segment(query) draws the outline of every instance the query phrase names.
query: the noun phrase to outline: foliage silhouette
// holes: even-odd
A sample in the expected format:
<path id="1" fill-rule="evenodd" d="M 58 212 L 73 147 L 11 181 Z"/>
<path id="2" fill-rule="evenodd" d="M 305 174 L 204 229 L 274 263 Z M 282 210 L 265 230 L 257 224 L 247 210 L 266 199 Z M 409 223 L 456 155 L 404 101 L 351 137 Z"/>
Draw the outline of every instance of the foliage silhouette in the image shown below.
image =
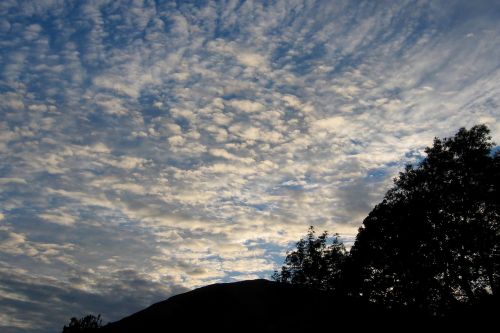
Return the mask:
<path id="1" fill-rule="evenodd" d="M 486 125 L 477 125 L 468 130 L 461 128 L 454 137 L 442 139 L 435 138 L 433 146 L 425 149 L 427 157 L 416 166 L 408 165 L 394 182 L 394 186 L 386 194 L 382 202 L 377 205 L 363 222 L 351 251 L 347 253 L 336 235 L 334 243 L 330 247 L 326 246 L 327 232 L 316 238 L 312 226 L 306 238 L 296 243 L 297 249 L 287 255 L 281 272 L 275 272 L 273 278 L 280 282 L 306 285 L 321 289 L 335 290 L 339 294 L 361 297 L 389 308 L 402 309 L 416 314 L 440 316 L 463 310 L 465 306 L 480 308 L 483 304 L 490 304 L 499 297 L 500 283 L 500 229 L 499 214 L 500 152 L 492 153 L 493 144 Z"/>
<path id="2" fill-rule="evenodd" d="M 79 319 L 74 317 L 70 319 L 68 326 L 64 325 L 62 333 L 86 333 L 95 332 L 102 327 L 102 320 L 100 314 L 97 317 L 90 314 L 86 316 Z"/>
<path id="3" fill-rule="evenodd" d="M 312 225 L 309 229 L 306 237 L 299 240 L 296 244 L 297 249 L 287 254 L 284 264 L 280 272 L 275 271 L 273 278 L 276 282 L 304 285 L 319 289 L 328 290 L 335 290 L 339 283 L 342 266 L 347 254 L 344 245 L 339 239 L 336 233 L 330 245 L 327 244 L 328 240 L 328 234 L 325 230 L 320 236 L 316 237 L 314 228 Z"/>
<path id="4" fill-rule="evenodd" d="M 492 154 L 493 145 L 487 126 L 477 125 L 468 130 L 462 127 L 454 137 L 441 140 L 436 138 L 432 147 L 426 148 L 427 157 L 417 166 L 407 165 L 381 203 L 376 206 L 364 221 L 351 251 L 346 276 L 354 293 L 390 307 L 403 306 L 419 311 L 426 311 L 434 315 L 442 315 L 462 304 L 472 304 L 491 294 L 498 296 L 500 277 L 500 267 L 499 176 L 499 153 Z"/>

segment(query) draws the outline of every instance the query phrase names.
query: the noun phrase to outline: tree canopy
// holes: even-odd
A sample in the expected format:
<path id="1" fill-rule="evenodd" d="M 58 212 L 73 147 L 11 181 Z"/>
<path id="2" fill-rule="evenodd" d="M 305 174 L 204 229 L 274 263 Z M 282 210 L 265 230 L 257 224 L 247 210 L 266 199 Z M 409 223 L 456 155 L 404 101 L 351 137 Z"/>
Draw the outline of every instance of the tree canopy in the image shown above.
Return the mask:
<path id="1" fill-rule="evenodd" d="M 395 181 L 394 187 L 388 191 L 381 203 L 376 206 L 364 221 L 351 252 L 352 260 L 358 268 L 359 292 L 372 299 L 387 304 L 400 304 L 438 311 L 461 302 L 472 302 L 483 295 L 498 292 L 499 280 L 499 252 L 500 238 L 498 182 L 499 154 L 491 154 L 493 146 L 487 126 L 477 125 L 468 130 L 462 127 L 454 137 L 441 140 L 436 138 L 432 147 L 426 148 L 427 157 L 417 166 L 408 165 Z"/>
<path id="2" fill-rule="evenodd" d="M 273 277 L 274 280 L 286 283 L 306 285 L 315 288 L 329 290 L 335 289 L 338 285 L 340 277 L 341 268 L 346 257 L 346 250 L 343 244 L 339 239 L 338 234 L 332 235 L 330 244 L 328 246 L 329 235 L 325 230 L 321 235 L 316 237 L 314 228 L 312 225 L 309 229 L 306 237 L 299 240 L 296 244 L 296 250 L 288 253 L 280 272 L 276 271 Z"/>
<path id="3" fill-rule="evenodd" d="M 477 125 L 468 130 L 462 127 L 453 137 L 443 139 L 435 138 L 433 146 L 426 148 L 426 158 L 416 165 L 407 165 L 383 199 L 366 217 L 349 254 L 329 268 L 322 267 L 329 264 L 324 260 L 313 259 L 318 251 L 322 254 L 322 240 L 311 238 L 311 230 L 307 239 L 297 242 L 297 250 L 287 255 L 279 280 L 285 282 L 324 286 L 316 282 L 319 274 L 321 281 L 333 281 L 345 292 L 391 307 L 402 306 L 439 315 L 459 304 L 471 304 L 489 295 L 498 295 L 500 284 L 500 226 L 499 215 L 500 153 L 492 153 L 493 145 L 487 126 Z M 308 250 L 311 243 L 319 242 L 312 252 Z M 339 284 L 338 275 L 343 277 Z"/>

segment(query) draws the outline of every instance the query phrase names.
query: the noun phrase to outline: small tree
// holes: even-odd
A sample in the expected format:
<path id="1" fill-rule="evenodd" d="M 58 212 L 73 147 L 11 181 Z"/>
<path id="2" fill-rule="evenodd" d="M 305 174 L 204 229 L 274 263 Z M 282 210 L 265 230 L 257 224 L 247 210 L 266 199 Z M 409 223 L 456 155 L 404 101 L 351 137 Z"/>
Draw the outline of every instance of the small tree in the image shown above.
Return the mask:
<path id="1" fill-rule="evenodd" d="M 316 238 L 314 229 L 311 225 L 305 238 L 300 239 L 296 244 L 296 251 L 288 252 L 283 267 L 282 265 L 281 272 L 275 271 L 273 279 L 279 282 L 286 283 L 304 285 L 319 289 L 334 290 L 338 284 L 343 263 L 347 254 L 344 246 L 336 233 L 333 237 L 331 244 L 328 246 L 328 234 L 326 231 Z"/>
<path id="2" fill-rule="evenodd" d="M 62 333 L 81 333 L 86 332 L 84 333 L 94 332 L 98 330 L 102 325 L 102 320 L 100 314 L 97 317 L 93 315 L 88 315 L 79 319 L 74 317 L 70 319 L 68 326 L 64 325 Z"/>

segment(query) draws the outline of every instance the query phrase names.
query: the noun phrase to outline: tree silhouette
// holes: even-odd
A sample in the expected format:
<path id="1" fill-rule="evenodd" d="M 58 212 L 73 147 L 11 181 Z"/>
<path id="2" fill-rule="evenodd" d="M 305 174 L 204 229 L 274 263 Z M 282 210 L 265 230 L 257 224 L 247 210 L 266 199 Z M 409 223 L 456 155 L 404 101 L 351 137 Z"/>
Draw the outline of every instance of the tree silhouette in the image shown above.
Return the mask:
<path id="1" fill-rule="evenodd" d="M 100 314 L 97 317 L 90 314 L 86 316 L 79 319 L 74 317 L 70 319 L 68 326 L 64 325 L 62 333 L 81 333 L 85 332 L 86 333 L 95 332 L 102 327 L 102 320 Z"/>
<path id="2" fill-rule="evenodd" d="M 314 228 L 310 226 L 306 237 L 299 240 L 296 244 L 296 250 L 288 253 L 280 272 L 274 271 L 273 279 L 279 282 L 304 285 L 319 289 L 333 290 L 338 286 L 342 265 L 346 257 L 346 251 L 344 245 L 339 239 L 337 233 L 333 236 L 331 244 L 328 246 L 328 234 L 325 230 L 320 236 L 316 237 Z"/>
<path id="3" fill-rule="evenodd" d="M 395 181 L 394 187 L 388 191 L 382 202 L 375 207 L 364 221 L 351 252 L 346 278 L 356 294 L 389 306 L 405 306 L 415 309 L 421 309 L 438 315 L 459 304 L 472 303 L 486 295 L 498 295 L 500 282 L 500 266 L 499 177 L 500 155 L 492 153 L 493 144 L 487 126 L 477 125 L 468 130 L 461 128 L 454 137 L 441 140 L 436 138 L 432 147 L 426 148 L 427 157 L 417 166 L 408 165 Z"/>

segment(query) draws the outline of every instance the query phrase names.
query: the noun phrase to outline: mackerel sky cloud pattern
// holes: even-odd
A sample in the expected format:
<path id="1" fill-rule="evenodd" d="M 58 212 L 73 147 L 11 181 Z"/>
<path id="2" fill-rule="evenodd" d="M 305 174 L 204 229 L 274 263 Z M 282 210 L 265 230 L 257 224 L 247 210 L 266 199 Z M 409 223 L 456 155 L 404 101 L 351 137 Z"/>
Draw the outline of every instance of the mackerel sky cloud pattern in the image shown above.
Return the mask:
<path id="1" fill-rule="evenodd" d="M 21 1 L 4 0 L 0 4 L 0 324 L 1 332 L 51 332 L 60 330 L 70 317 L 101 313 L 106 321 L 115 320 L 152 303 L 188 289 L 215 282 L 267 277 L 309 225 L 341 234 L 349 244 L 365 216 L 382 196 L 405 163 L 418 161 L 434 136 L 450 136 L 460 127 L 483 123 L 489 126 L 496 142 L 500 142 L 499 110 L 500 96 L 500 5 L 498 1 L 66 1 L 49 0 Z"/>

